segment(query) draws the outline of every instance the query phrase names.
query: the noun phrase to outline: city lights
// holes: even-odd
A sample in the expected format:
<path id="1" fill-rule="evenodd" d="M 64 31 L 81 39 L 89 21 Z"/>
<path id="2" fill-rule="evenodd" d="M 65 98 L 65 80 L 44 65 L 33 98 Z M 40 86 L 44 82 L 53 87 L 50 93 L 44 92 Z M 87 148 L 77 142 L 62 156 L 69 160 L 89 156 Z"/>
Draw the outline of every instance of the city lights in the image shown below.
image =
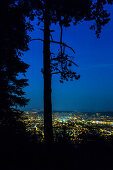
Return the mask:
<path id="1" fill-rule="evenodd" d="M 56 140 L 56 134 L 57 136 L 60 135 L 61 137 L 64 132 L 63 131 L 64 126 L 65 128 L 65 132 L 69 137 L 70 135 L 70 139 L 72 142 L 79 141 L 80 143 L 81 139 L 81 138 L 78 137 L 83 133 L 87 134 L 91 133 L 90 130 L 91 129 L 92 129 L 98 134 L 101 136 L 109 137 L 109 136 L 113 135 L 113 117 L 111 116 L 101 114 L 97 113 L 89 115 L 88 113 L 82 114 L 84 113 L 60 112 L 53 112 L 53 117 L 52 115 L 53 123 L 53 128 L 54 140 Z M 28 112 L 27 110 L 24 115 L 24 121 L 26 124 L 26 130 L 29 131 L 34 132 L 34 129 L 37 135 L 37 139 L 38 138 L 40 134 L 41 138 L 40 140 L 43 141 L 44 137 L 44 121 L 43 112 L 39 113 Z"/>

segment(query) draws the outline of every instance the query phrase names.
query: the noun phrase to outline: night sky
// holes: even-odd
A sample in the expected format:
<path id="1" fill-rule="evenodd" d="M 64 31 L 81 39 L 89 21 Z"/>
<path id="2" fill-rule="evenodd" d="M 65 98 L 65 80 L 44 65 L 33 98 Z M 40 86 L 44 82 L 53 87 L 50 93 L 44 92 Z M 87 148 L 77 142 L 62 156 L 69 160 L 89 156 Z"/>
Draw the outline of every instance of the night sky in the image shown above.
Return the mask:
<path id="1" fill-rule="evenodd" d="M 62 110 L 69 111 L 75 111 L 86 112 L 93 111 L 91 112 L 108 111 L 113 111 L 113 6 L 108 8 L 111 13 L 111 19 L 109 23 L 103 27 L 102 32 L 99 39 L 96 38 L 95 32 L 89 29 L 91 22 L 85 22 L 66 28 L 64 28 L 63 33 L 63 41 L 73 48 L 76 52 L 75 61 L 79 66 L 78 68 L 74 68 L 81 76 L 79 80 L 69 81 L 62 84 L 59 81 L 59 75 L 52 75 L 52 100 L 53 110 L 62 111 Z M 27 106 L 23 109 L 29 110 L 31 108 L 39 109 L 43 109 L 43 76 L 41 72 L 41 68 L 43 68 L 43 43 L 40 41 L 31 41 L 29 45 L 30 50 L 24 54 L 23 60 L 30 65 L 30 67 L 27 72 L 26 76 L 29 80 L 29 86 L 25 88 L 26 93 L 26 97 L 31 99 Z M 43 28 L 40 26 L 35 26 L 36 30 L 29 35 L 33 38 L 43 38 L 43 32 L 38 28 Z M 53 25 L 50 27 L 56 31 L 52 33 L 53 39 L 59 41 L 60 39 L 60 29 L 58 25 Z M 59 45 L 51 44 L 51 52 L 58 53 Z M 67 53 L 73 54 L 69 49 Z M 34 21 L 35 25 L 37 21 Z"/>

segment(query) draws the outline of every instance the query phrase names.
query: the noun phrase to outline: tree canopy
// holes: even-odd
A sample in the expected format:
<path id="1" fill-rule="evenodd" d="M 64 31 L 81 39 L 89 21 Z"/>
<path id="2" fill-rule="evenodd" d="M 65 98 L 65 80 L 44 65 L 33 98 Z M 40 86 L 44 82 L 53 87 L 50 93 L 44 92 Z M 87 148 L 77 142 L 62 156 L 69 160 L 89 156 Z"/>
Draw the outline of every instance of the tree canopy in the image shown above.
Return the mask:
<path id="1" fill-rule="evenodd" d="M 102 26 L 103 26 L 108 23 L 110 19 L 110 15 L 106 9 L 104 9 L 104 6 L 108 4 L 113 4 L 113 0 L 78 0 L 80 1 L 74 0 L 76 1 L 70 0 L 71 1 L 65 0 L 47 0 L 49 1 L 43 0 L 36 0 L 38 1 L 33 0 L 29 0 L 29 6 L 27 1 L 26 1 L 28 8 L 32 9 L 31 15 L 30 18 L 32 21 L 34 18 L 34 16 L 37 16 L 39 21 L 39 23 L 44 21 L 44 13 L 46 4 L 47 4 L 49 11 L 50 20 L 51 22 L 49 23 L 55 23 L 55 25 L 58 21 L 59 25 L 62 21 L 62 24 L 66 27 L 70 26 L 70 25 L 72 22 L 75 26 L 79 22 L 94 20 L 94 24 L 91 27 L 92 30 L 93 28 L 96 32 L 97 36 L 99 36 L 100 31 L 101 33 Z M 34 10 L 34 14 L 33 12 Z"/>

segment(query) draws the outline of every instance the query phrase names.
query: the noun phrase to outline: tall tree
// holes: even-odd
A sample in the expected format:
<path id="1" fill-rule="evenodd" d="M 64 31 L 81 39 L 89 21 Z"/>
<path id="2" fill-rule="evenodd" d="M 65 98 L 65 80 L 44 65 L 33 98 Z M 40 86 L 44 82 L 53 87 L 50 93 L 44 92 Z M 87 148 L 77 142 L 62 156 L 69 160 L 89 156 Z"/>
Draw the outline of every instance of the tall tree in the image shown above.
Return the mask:
<path id="1" fill-rule="evenodd" d="M 62 41 L 62 28 L 65 27 L 69 27 L 72 23 L 75 25 L 80 22 L 83 21 L 89 21 L 93 20 L 95 22 L 94 23 L 91 27 L 91 29 L 95 30 L 97 37 L 99 37 L 102 27 L 109 22 L 110 18 L 109 19 L 110 14 L 104 9 L 104 5 L 113 3 L 113 0 L 69 0 L 71 1 L 65 0 L 29 0 L 29 4 L 32 10 L 30 19 L 33 19 L 35 15 L 36 16 L 38 17 L 39 25 L 42 21 L 44 24 L 44 39 L 36 39 L 38 40 L 42 40 L 43 42 L 44 70 L 43 69 L 44 79 L 44 128 L 45 142 L 49 143 L 52 142 L 53 138 L 52 125 L 52 115 L 51 94 L 51 76 L 52 72 L 54 74 L 59 73 L 61 78 L 60 81 L 63 82 L 63 80 L 74 79 L 72 78 L 78 79 L 80 76 L 76 74 L 77 73 L 71 70 L 71 66 L 72 64 L 76 65 L 70 57 L 72 57 L 66 54 L 65 53 L 65 48 L 70 48 L 74 53 L 74 50 L 70 47 L 64 43 Z M 61 28 L 61 41 L 59 42 L 53 41 L 51 38 L 51 32 L 50 28 L 52 23 L 56 24 L 58 22 Z M 50 50 L 50 42 L 60 44 L 60 51 L 57 57 L 53 56 Z"/>
<path id="2" fill-rule="evenodd" d="M 20 112 L 15 112 L 13 111 L 15 107 L 20 106 L 25 106 L 26 104 L 29 100 L 24 97 L 25 92 L 23 91 L 23 87 L 28 86 L 27 79 L 23 78 L 19 78 L 20 73 L 21 74 L 25 75 L 27 69 L 28 69 L 29 65 L 25 63 L 21 60 L 22 52 L 26 51 L 30 48 L 28 48 L 28 43 L 30 39 L 28 35 L 27 34 L 27 29 L 32 29 L 29 24 L 28 22 L 27 24 L 25 18 L 28 13 L 25 10 L 25 8 L 22 2 L 13 0 L 9 1 L 10 0 L 3 0 L 1 1 L 0 10 L 2 15 L 0 16 L 1 20 L 0 33 L 0 120 L 2 121 L 13 119 L 18 119 L 20 116 Z"/>

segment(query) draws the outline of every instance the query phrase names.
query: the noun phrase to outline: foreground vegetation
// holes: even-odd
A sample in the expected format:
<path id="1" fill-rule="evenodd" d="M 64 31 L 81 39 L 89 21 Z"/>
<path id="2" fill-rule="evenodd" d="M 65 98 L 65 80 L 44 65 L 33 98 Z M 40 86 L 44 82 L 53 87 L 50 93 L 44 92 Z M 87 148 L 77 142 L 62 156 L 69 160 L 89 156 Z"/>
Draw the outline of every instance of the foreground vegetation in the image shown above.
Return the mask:
<path id="1" fill-rule="evenodd" d="M 1 158 L 1 165 L 3 170 L 11 170 L 9 169 L 16 170 L 20 170 L 25 169 L 23 170 L 36 169 L 44 170 L 47 169 L 52 170 L 69 169 L 73 170 L 78 169 L 83 170 L 81 169 L 94 170 L 112 170 L 113 166 L 112 157 L 113 159 L 113 136 L 111 136 L 111 140 L 106 140 L 102 136 L 100 137 L 97 133 L 87 134 L 84 133 L 79 136 L 82 139 L 80 144 L 76 141 L 73 143 L 69 136 L 66 132 L 65 126 L 63 127 L 62 132 L 62 136 L 56 135 L 57 137 L 55 141 L 51 144 L 47 144 L 39 140 L 37 134 L 36 136 L 35 132 L 31 134 L 31 133 L 26 132 L 25 127 L 25 126 L 22 122 L 18 122 L 14 124 L 12 124 L 12 127 L 5 124 L 5 128 L 1 126 L 0 125 L 1 138 L 0 142 Z"/>

